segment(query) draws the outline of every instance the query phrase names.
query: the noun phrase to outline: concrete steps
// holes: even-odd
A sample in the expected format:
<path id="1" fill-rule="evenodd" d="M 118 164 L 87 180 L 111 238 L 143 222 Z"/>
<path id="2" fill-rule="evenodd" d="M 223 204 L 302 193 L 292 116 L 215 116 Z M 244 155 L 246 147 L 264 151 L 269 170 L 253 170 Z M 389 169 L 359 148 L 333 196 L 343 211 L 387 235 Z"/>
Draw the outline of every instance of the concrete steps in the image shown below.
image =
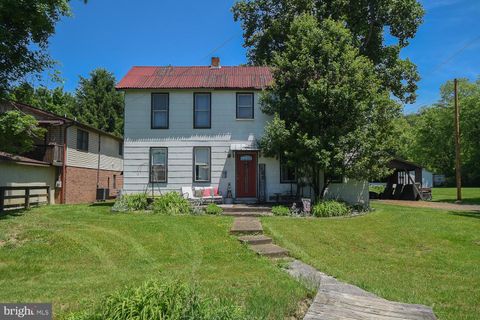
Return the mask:
<path id="1" fill-rule="evenodd" d="M 288 251 L 272 243 L 272 238 L 263 235 L 263 228 L 259 219 L 252 217 L 236 217 L 230 230 L 230 233 L 239 235 L 238 240 L 244 244 L 248 244 L 250 249 L 256 252 L 257 254 L 273 258 L 280 258 L 288 256 Z"/>
<path id="2" fill-rule="evenodd" d="M 234 204 L 232 205 L 219 205 L 223 210 L 223 215 L 229 216 L 246 217 L 253 217 L 268 216 L 272 215 L 270 207 L 264 206 L 249 205 L 239 204 Z"/>
<path id="3" fill-rule="evenodd" d="M 232 228 L 230 229 L 230 233 L 235 234 L 256 234 L 263 233 L 263 228 L 259 220 L 255 218 L 247 218 L 241 217 L 243 218 L 235 218 Z"/>
<path id="4" fill-rule="evenodd" d="M 270 216 L 273 214 L 266 212 L 225 212 L 225 211 L 221 214 L 225 216 L 242 217 L 255 217 Z"/>
<path id="5" fill-rule="evenodd" d="M 261 244 L 251 245 L 250 248 L 258 254 L 261 255 L 269 257 L 276 258 L 287 257 L 289 252 L 285 249 L 274 244 L 270 243 L 268 244 Z"/>
<path id="6" fill-rule="evenodd" d="M 269 244 L 272 243 L 272 239 L 264 235 L 245 235 L 247 236 L 242 236 L 238 238 L 240 242 L 247 244 L 252 245 Z"/>

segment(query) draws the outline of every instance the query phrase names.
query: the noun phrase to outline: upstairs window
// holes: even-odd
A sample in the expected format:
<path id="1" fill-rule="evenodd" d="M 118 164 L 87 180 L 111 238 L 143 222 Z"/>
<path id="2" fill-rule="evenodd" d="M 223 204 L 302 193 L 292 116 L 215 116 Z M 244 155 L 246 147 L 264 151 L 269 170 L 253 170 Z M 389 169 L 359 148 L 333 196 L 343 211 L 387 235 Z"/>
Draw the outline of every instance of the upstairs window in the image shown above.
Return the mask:
<path id="1" fill-rule="evenodd" d="M 153 93 L 151 101 L 151 129 L 168 129 L 169 123 L 169 97 L 168 93 Z"/>
<path id="2" fill-rule="evenodd" d="M 253 119 L 254 117 L 254 97 L 253 93 L 237 93 L 236 98 L 237 102 L 236 103 L 236 118 L 239 119 Z"/>
<path id="3" fill-rule="evenodd" d="M 210 151 L 211 151 L 209 147 L 194 147 L 194 182 L 210 182 L 210 160 L 211 162 Z"/>
<path id="4" fill-rule="evenodd" d="M 194 93 L 194 128 L 211 128 L 211 93 Z"/>
<path id="5" fill-rule="evenodd" d="M 285 161 L 281 160 L 280 163 L 280 183 L 295 183 L 296 181 L 296 171 L 294 167 L 288 165 Z"/>
<path id="6" fill-rule="evenodd" d="M 119 142 L 119 146 L 118 153 L 120 156 L 123 156 L 123 142 Z"/>
<path id="7" fill-rule="evenodd" d="M 79 129 L 77 129 L 77 150 L 85 151 L 88 152 L 89 142 L 89 133 L 86 131 Z"/>
<path id="8" fill-rule="evenodd" d="M 167 177 L 168 169 L 167 171 L 168 153 L 168 148 L 150 148 L 150 182 L 158 183 L 159 182 L 167 182 Z"/>

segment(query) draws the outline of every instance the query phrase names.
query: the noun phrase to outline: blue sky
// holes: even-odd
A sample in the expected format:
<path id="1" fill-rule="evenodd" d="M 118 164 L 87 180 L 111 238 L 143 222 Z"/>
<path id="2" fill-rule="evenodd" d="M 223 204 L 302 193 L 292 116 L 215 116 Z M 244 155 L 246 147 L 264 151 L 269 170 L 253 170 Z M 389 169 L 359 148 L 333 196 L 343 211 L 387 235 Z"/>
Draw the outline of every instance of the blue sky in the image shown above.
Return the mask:
<path id="1" fill-rule="evenodd" d="M 49 50 L 53 58 L 59 62 L 58 68 L 64 80 L 65 90 L 72 91 L 76 88 L 79 76 L 86 76 L 94 68 L 103 67 L 115 73 L 118 80 L 134 65 L 207 65 L 212 55 L 219 55 L 223 65 L 237 65 L 246 62 L 245 50 L 242 46 L 242 31 L 239 24 L 234 22 L 230 9 L 234 1 L 210 0 L 197 1 L 193 0 L 178 1 L 170 0 L 159 1 L 135 0 L 89 0 L 86 5 L 80 0 L 72 0 L 73 17 L 64 19 L 58 24 L 56 34 L 51 38 Z M 405 113 L 414 112 L 420 107 L 436 101 L 439 96 L 439 86 L 447 80 L 462 76 L 475 80 L 480 73 L 480 0 L 421 0 L 426 10 L 424 22 L 409 47 L 403 50 L 402 56 L 410 58 L 418 66 L 422 79 L 419 83 L 418 98 L 415 104 L 405 106 Z"/>

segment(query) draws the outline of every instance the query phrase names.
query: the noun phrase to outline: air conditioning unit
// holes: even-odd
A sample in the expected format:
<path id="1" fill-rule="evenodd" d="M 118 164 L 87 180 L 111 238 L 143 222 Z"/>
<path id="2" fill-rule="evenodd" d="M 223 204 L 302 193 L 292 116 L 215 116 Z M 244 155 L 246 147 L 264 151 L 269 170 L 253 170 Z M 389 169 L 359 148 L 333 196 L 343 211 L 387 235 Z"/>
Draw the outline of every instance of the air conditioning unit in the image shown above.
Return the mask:
<path id="1" fill-rule="evenodd" d="M 109 189 L 107 188 L 97 188 L 96 196 L 96 200 L 99 201 L 106 201 L 109 197 Z"/>

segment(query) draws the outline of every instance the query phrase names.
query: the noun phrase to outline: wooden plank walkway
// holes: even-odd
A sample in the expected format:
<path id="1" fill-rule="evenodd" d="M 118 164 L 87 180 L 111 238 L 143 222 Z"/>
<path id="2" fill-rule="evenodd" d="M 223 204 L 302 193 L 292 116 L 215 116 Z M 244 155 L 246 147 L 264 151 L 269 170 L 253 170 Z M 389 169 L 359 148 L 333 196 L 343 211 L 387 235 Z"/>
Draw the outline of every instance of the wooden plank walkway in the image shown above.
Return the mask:
<path id="1" fill-rule="evenodd" d="M 303 320 L 336 320 L 341 319 L 370 320 L 397 320 L 401 319 L 410 320 L 435 320 L 436 318 L 431 308 L 423 305 L 411 304 L 390 301 L 379 297 L 358 287 L 342 282 L 317 270 L 310 266 L 298 260 L 294 260 L 287 270 L 291 275 L 306 282 L 312 286 L 318 287 L 318 292 L 312 304 L 306 314 Z"/>
<path id="2" fill-rule="evenodd" d="M 437 319 L 431 308 L 423 305 L 411 304 L 390 301 L 379 297 L 356 286 L 339 281 L 333 277 L 329 276 L 298 260 L 293 260 L 289 265 L 287 272 L 310 287 L 318 290 L 317 294 L 303 320 L 338 320 L 342 319 L 351 320 L 434 320 Z M 236 217 L 230 232 L 240 235 L 239 240 L 244 243 L 249 244 L 251 249 L 261 255 L 275 258 L 288 256 L 288 251 L 272 243 L 270 238 L 263 235 L 263 228 L 258 218 Z"/>

